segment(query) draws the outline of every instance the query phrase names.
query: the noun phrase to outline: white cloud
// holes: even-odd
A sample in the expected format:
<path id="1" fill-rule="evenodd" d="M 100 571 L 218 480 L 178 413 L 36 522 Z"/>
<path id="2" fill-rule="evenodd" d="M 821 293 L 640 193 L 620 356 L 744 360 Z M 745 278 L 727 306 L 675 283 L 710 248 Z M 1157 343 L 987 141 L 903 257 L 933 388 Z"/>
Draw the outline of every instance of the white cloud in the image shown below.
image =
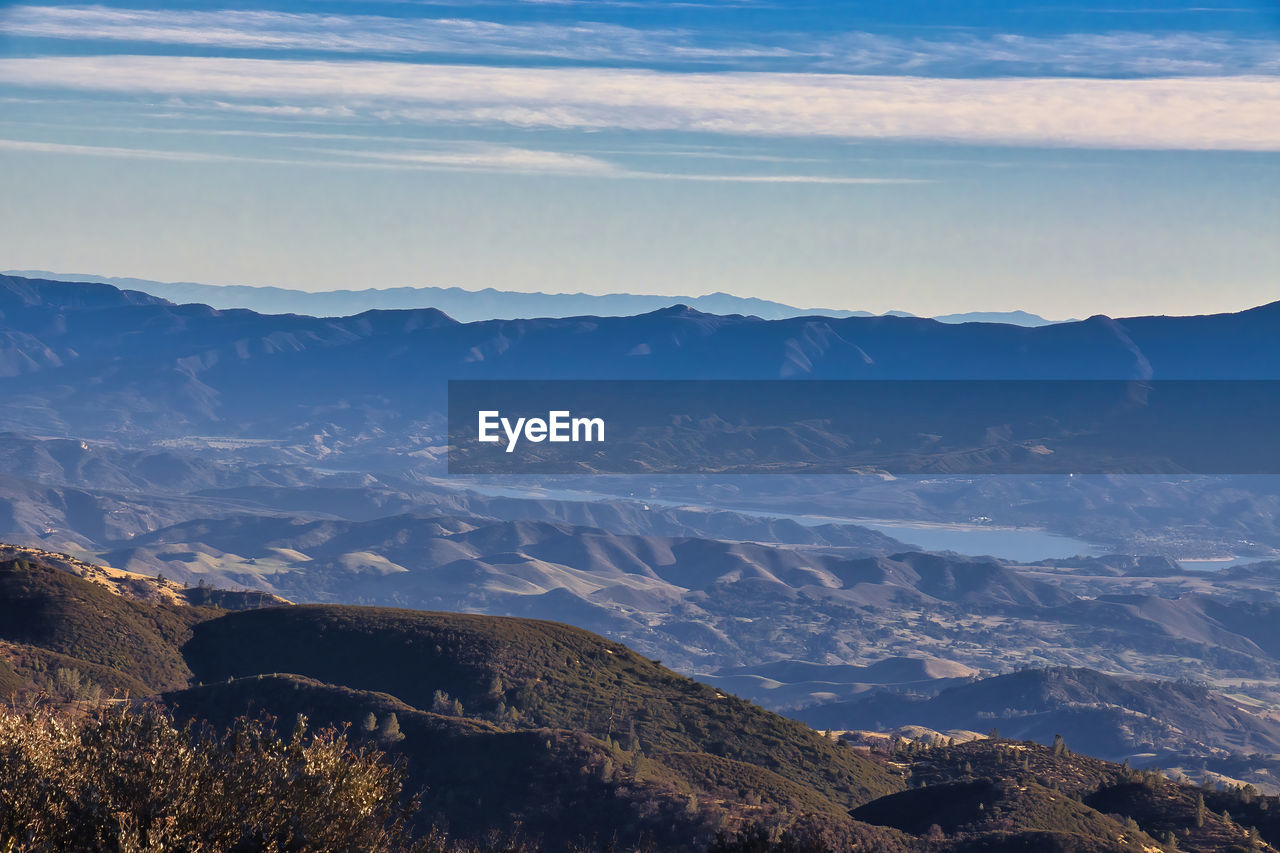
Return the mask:
<path id="1" fill-rule="evenodd" d="M 958 79 L 738 72 L 701 74 L 608 69 L 542 69 L 351 62 L 140 56 L 79 57 L 0 58 L 0 81 L 19 86 L 211 99 L 217 102 L 270 107 L 344 109 L 360 116 L 393 120 L 586 129 L 681 131 L 749 135 L 941 140 L 985 144 L 1154 149 L 1280 150 L 1280 77 L 1232 77 L 1117 80 L 1049 78 Z"/>

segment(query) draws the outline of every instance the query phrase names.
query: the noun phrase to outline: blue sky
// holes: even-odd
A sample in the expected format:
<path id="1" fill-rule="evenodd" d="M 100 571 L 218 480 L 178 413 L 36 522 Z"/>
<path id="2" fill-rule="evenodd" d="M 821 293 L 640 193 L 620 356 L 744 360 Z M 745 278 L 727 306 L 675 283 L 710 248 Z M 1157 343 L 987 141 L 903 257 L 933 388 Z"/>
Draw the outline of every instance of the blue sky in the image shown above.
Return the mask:
<path id="1" fill-rule="evenodd" d="M 612 0 L 147 3 L 17 4 L 0 7 L 0 193 L 0 267 L 317 289 L 425 285 L 564 291 L 696 294 L 719 290 L 807 305 L 926 314 L 1022 308 L 1052 317 L 1231 310 L 1280 299 L 1280 5 L 1270 2 L 804 2 Z"/>

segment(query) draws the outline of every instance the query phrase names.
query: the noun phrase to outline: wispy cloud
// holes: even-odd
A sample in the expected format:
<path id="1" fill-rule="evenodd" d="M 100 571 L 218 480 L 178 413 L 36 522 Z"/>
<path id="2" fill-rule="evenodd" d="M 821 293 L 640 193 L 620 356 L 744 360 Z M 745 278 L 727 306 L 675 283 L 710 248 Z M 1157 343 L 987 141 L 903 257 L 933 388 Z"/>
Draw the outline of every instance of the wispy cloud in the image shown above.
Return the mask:
<path id="1" fill-rule="evenodd" d="M 583 156 L 505 146 L 460 144 L 450 148 L 401 152 L 329 149 L 303 150 L 293 157 L 277 157 L 142 147 L 71 144 L 38 140 L 0 139 L 0 150 L 67 155 L 197 163 L 244 163 L 351 168 L 415 169 L 533 174 L 613 176 L 622 175 L 622 170 L 604 160 Z"/>
<path id="2" fill-rule="evenodd" d="M 0 81 L 13 85 L 86 91 L 177 96 L 256 107 L 345 109 L 360 117 L 388 120 L 581 129 L 606 129 L 862 139 L 925 139 L 987 144 L 1155 149 L 1280 150 L 1280 79 L 1264 77 L 1190 78 L 1125 80 L 1016 78 L 969 80 L 905 77 L 755 73 L 698 74 L 608 69 L 530 69 L 373 62 L 296 61 L 191 57 L 116 56 L 0 59 Z"/>
<path id="3" fill-rule="evenodd" d="M 327 154 L 352 156 L 386 162 L 465 170 L 474 169 L 551 175 L 707 182 L 861 185 L 930 183 L 919 179 L 819 175 L 769 174 L 720 174 L 659 172 L 625 168 L 611 162 L 587 155 L 494 146 L 465 146 L 454 150 L 376 151 L 327 150 Z"/>
<path id="4" fill-rule="evenodd" d="M 661 172 L 630 169 L 590 156 L 494 145 L 459 144 L 453 147 L 398 152 L 342 149 L 305 150 L 290 158 L 136 147 L 89 145 L 0 138 L 0 151 L 148 161 L 206 164 L 239 164 L 408 171 L 427 171 L 561 177 L 761 184 L 870 185 L 930 183 L 916 179 L 814 175 L 713 174 Z"/>
<path id="5" fill-rule="evenodd" d="M 0 31 L 11 35 L 69 40 L 146 43 L 204 48 L 390 55 L 431 55 L 675 67 L 710 63 L 746 70 L 833 71 L 847 73 L 906 73 L 948 76 L 1014 75 L 1027 76 L 1146 76 L 1280 73 L 1280 41 L 1209 33 L 1080 33 L 1046 37 L 958 32 L 946 37 L 901 37 L 865 32 L 822 34 L 795 32 L 736 34 L 718 27 L 714 32 L 668 28 L 647 29 L 603 23 L 504 23 L 466 18 L 435 18 L 233 10 L 201 11 L 114 8 L 102 6 L 22 6 L 0 12 Z"/>
<path id="6" fill-rule="evenodd" d="M 276 163 L 280 161 L 203 152 L 182 151 L 106 146 L 93 146 L 29 140 L 0 139 L 0 150 L 127 159 L 184 162 L 190 163 L 263 162 Z"/>
<path id="7" fill-rule="evenodd" d="M 464 145 L 446 149 L 440 148 L 404 151 L 376 151 L 328 149 L 323 153 L 340 156 L 350 156 L 388 163 L 457 169 L 468 169 L 539 174 L 599 176 L 616 176 L 623 171 L 611 162 L 586 155 L 494 145 Z"/>
<path id="8" fill-rule="evenodd" d="M 271 105 L 235 103 L 215 100 L 214 105 L 221 110 L 276 117 L 318 119 L 339 119 L 356 117 L 357 113 L 351 108 L 340 105 L 329 106 L 317 105 L 278 104 Z"/>
<path id="9" fill-rule="evenodd" d="M 16 6 L 0 15 L 0 32 L 21 36 L 96 41 L 121 41 L 204 47 L 379 54 L 430 54 L 557 58 L 582 61 L 657 60 L 690 62 L 787 54 L 786 49 L 749 44 L 723 47 L 700 45 L 687 31 L 667 29 L 646 30 L 604 23 L 558 24 L 511 24 L 463 18 L 420 18 L 234 10 L 198 11 L 111 8 L 102 6 Z"/>
<path id="10" fill-rule="evenodd" d="M 953 76 L 999 74 L 1091 77 L 1280 74 L 1280 41 L 1207 33 L 1146 33 L 1136 32 L 1080 33 L 1043 37 L 1009 34 L 980 35 L 958 32 L 947 39 L 925 38 L 897 38 L 854 32 L 817 39 L 811 48 L 812 68 L 850 72 L 882 73 L 891 69 L 907 73 L 933 73 Z"/>

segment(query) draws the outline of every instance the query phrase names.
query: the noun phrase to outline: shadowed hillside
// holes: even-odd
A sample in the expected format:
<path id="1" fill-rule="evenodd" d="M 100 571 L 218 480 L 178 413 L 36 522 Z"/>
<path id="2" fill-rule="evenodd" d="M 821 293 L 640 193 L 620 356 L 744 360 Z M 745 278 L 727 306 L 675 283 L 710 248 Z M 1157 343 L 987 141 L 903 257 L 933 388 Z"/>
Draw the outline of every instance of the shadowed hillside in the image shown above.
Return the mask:
<path id="1" fill-rule="evenodd" d="M 898 783 L 887 770 L 795 723 L 673 673 L 619 645 L 565 625 L 516 619 L 350 607 L 301 606 L 232 614 L 199 627 L 184 651 L 197 679 L 210 682 L 274 672 L 290 672 L 337 684 L 389 693 L 418 708 L 431 708 L 439 691 L 460 703 L 467 713 L 536 728 L 574 729 L 622 741 L 637 740 L 648 753 L 700 752 L 758 765 L 813 788 L 832 800 L 852 806 L 893 789 Z"/>

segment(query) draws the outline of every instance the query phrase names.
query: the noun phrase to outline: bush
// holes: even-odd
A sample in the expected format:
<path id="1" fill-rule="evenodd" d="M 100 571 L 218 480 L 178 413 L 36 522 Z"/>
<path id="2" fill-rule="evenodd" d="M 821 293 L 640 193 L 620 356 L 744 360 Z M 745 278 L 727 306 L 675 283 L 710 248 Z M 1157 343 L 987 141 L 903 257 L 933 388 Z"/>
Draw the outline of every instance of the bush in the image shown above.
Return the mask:
<path id="1" fill-rule="evenodd" d="M 408 822 L 415 803 L 401 800 L 402 772 L 372 749 L 350 747 L 344 734 L 332 729 L 310 732 L 301 718 L 288 739 L 278 736 L 270 720 L 240 719 L 224 734 L 190 725 L 178 727 L 165 711 L 150 706 L 138 710 L 106 709 L 80 719 L 46 710 L 21 713 L 0 710 L 0 852 L 89 851 L 140 853 L 151 851 L 396 851 L 410 848 Z"/>

